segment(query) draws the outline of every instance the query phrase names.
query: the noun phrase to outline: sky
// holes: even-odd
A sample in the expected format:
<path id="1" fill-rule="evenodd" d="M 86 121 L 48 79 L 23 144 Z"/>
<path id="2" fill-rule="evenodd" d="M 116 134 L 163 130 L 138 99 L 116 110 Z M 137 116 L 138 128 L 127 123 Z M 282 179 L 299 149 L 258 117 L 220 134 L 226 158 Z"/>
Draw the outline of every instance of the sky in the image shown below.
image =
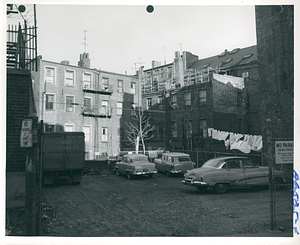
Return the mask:
<path id="1" fill-rule="evenodd" d="M 221 54 L 225 49 L 243 48 L 256 45 L 256 33 L 254 5 L 243 6 L 239 5 L 192 5 L 188 6 L 162 5 L 153 4 L 154 10 L 151 14 L 146 11 L 147 4 L 135 5 L 115 5 L 63 4 L 55 5 L 48 2 L 45 4 L 37 4 L 36 9 L 38 32 L 38 55 L 42 55 L 42 59 L 57 62 L 68 60 L 72 66 L 78 64 L 80 54 L 85 51 L 90 54 L 91 68 L 95 68 L 123 74 L 134 74 L 139 67 L 151 68 L 151 60 L 161 61 L 161 64 L 174 62 L 175 51 L 188 51 L 199 56 L 199 59 Z M 27 18 L 32 21 L 29 14 Z"/>

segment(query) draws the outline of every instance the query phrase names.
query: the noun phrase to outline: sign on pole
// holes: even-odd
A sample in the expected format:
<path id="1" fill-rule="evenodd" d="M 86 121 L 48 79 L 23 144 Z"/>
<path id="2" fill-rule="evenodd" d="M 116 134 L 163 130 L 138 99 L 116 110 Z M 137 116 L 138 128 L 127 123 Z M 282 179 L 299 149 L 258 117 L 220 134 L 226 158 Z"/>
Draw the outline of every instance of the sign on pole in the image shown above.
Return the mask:
<path id="1" fill-rule="evenodd" d="M 275 163 L 278 164 L 288 164 L 293 163 L 294 147 L 294 142 L 292 141 L 275 141 Z"/>
<path id="2" fill-rule="evenodd" d="M 32 123 L 33 123 L 32 119 L 25 119 L 22 121 L 22 125 L 20 139 L 20 146 L 24 148 L 31 148 L 33 145 L 32 138 Z"/>

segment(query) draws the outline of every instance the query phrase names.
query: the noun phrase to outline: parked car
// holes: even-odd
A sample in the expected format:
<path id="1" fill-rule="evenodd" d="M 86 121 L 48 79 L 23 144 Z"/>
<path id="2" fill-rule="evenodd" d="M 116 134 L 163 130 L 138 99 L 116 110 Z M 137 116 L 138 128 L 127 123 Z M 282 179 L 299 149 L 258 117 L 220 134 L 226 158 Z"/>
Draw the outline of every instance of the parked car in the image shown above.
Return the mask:
<path id="1" fill-rule="evenodd" d="M 168 177 L 172 174 L 182 174 L 182 175 L 188 171 L 186 170 L 190 170 L 195 167 L 195 163 L 191 161 L 190 157 L 188 154 L 175 152 L 172 152 L 168 153 L 164 153 L 162 154 L 162 158 L 158 159 L 155 159 L 154 162 L 158 171 L 164 172 Z"/>
<path id="2" fill-rule="evenodd" d="M 202 167 L 198 168 L 192 170 L 187 172 L 184 176 L 184 180 L 182 180 L 182 184 L 193 186 L 197 187 L 200 191 L 203 191 L 210 187 L 217 193 L 221 194 L 226 192 L 229 187 L 261 187 L 269 185 L 269 171 L 268 167 L 262 166 L 256 166 L 252 161 L 252 160 L 246 157 L 220 157 L 211 159 L 204 163 Z M 274 174 L 276 180 L 283 182 L 285 181 L 283 171 L 275 171 Z"/>
<path id="3" fill-rule="evenodd" d="M 150 162 L 149 161 L 147 156 L 143 154 L 127 154 L 123 156 L 122 160 L 117 162 L 115 165 L 115 170 L 117 175 L 126 175 L 128 179 L 132 178 L 134 176 L 140 176 L 145 175 L 151 177 L 149 178 L 153 177 L 153 174 L 157 173 L 157 170 L 155 164 Z"/>

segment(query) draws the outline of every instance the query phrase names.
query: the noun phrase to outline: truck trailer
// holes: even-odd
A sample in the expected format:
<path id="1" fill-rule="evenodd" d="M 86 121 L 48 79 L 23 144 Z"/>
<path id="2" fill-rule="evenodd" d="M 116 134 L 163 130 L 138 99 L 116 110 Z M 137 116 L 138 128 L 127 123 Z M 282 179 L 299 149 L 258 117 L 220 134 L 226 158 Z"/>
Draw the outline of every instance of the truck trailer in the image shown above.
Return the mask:
<path id="1" fill-rule="evenodd" d="M 52 184 L 54 180 L 58 177 L 65 176 L 70 177 L 73 184 L 80 184 L 81 178 L 81 173 L 84 167 L 85 155 L 85 147 L 84 132 L 44 132 L 41 137 L 42 160 L 42 174 L 43 184 L 46 185 Z"/>

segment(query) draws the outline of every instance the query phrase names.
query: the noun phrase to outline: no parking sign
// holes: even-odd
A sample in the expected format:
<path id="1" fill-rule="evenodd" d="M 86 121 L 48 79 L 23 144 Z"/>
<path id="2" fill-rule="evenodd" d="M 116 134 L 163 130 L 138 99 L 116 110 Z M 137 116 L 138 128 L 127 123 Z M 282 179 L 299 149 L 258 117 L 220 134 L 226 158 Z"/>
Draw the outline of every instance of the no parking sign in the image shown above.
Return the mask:
<path id="1" fill-rule="evenodd" d="M 26 148 L 31 148 L 33 146 L 32 139 L 32 123 L 33 123 L 32 119 L 24 119 L 22 122 L 22 126 L 20 138 L 20 146 Z"/>
<path id="2" fill-rule="evenodd" d="M 275 160 L 276 164 L 291 164 L 293 163 L 294 147 L 294 142 L 292 141 L 275 141 Z"/>

